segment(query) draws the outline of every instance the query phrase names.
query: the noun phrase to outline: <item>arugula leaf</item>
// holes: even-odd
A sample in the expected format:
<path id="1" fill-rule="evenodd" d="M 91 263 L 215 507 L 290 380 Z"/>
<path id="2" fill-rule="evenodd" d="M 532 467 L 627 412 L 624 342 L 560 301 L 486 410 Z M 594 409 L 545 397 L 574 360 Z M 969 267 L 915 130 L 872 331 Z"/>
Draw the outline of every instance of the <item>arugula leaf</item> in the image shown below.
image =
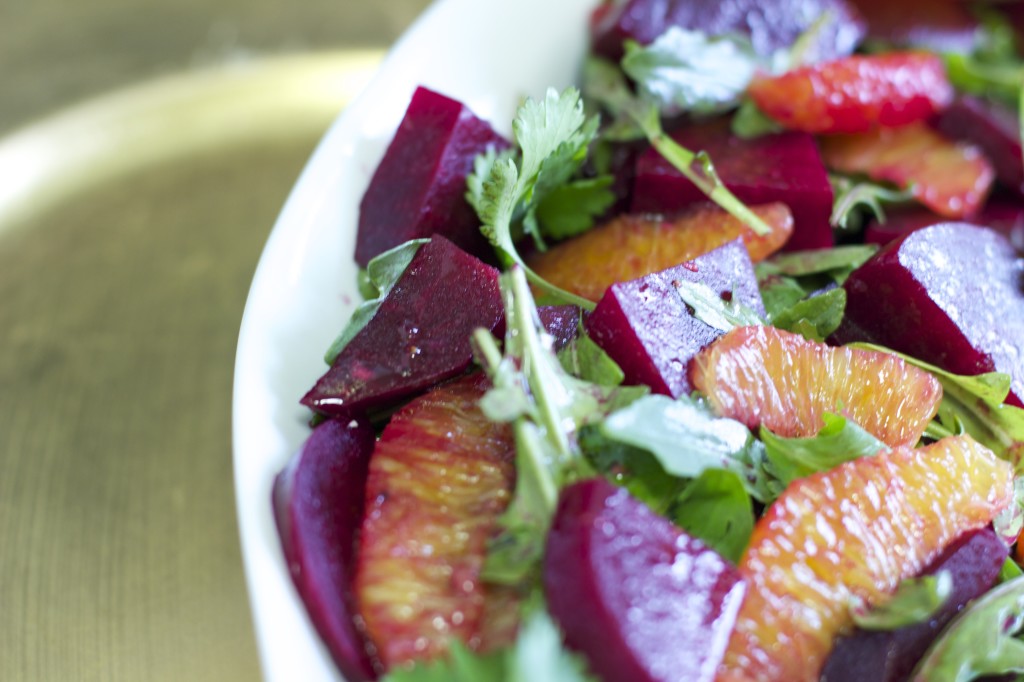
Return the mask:
<path id="1" fill-rule="evenodd" d="M 810 292 L 794 278 L 776 274 L 770 274 L 759 278 L 759 286 L 762 299 L 769 322 L 807 297 Z"/>
<path id="2" fill-rule="evenodd" d="M 833 468 L 845 462 L 868 456 L 874 456 L 880 452 L 888 450 L 887 446 L 855 423 L 840 415 L 825 413 L 822 417 L 824 425 L 815 436 L 803 438 L 790 438 L 779 436 L 762 426 L 759 435 L 765 447 L 765 453 L 772 473 L 786 486 L 798 479 Z"/>
<path id="3" fill-rule="evenodd" d="M 606 417 L 600 426 L 601 434 L 608 439 L 646 450 L 653 454 L 668 473 L 685 478 L 695 478 L 708 469 L 728 469 L 738 474 L 746 491 L 760 501 L 773 500 L 780 490 L 773 488 L 764 467 L 764 447 L 741 422 L 716 416 L 702 403 L 686 397 L 676 400 L 660 395 L 651 395 L 639 399 Z"/>
<path id="4" fill-rule="evenodd" d="M 601 386 L 575 378 L 565 371 L 552 349 L 552 344 L 541 323 L 523 270 L 515 267 L 500 278 L 505 303 L 506 329 L 504 357 L 488 330 L 478 329 L 474 334 L 478 355 L 494 386 L 480 403 L 482 408 L 490 419 L 512 421 L 516 447 L 517 482 L 511 503 L 499 520 L 500 532 L 490 546 L 483 572 L 485 580 L 517 585 L 535 571 L 561 486 L 594 473 L 579 449 L 577 435 L 581 425 L 597 420 L 646 389 Z"/>
<path id="5" fill-rule="evenodd" d="M 1019 577 L 1024 576 L 1024 571 L 1016 562 L 1013 558 L 1007 558 L 1000 571 L 997 581 L 999 584 Z"/>
<path id="6" fill-rule="evenodd" d="M 864 244 L 840 246 L 826 249 L 817 249 L 783 253 L 757 264 L 755 270 L 759 280 L 771 275 L 784 275 L 792 277 L 805 277 L 813 275 L 826 275 L 837 284 L 842 284 L 851 273 L 875 254 L 879 250 L 877 246 Z"/>
<path id="7" fill-rule="evenodd" d="M 582 332 L 557 354 L 562 365 L 569 373 L 586 381 L 605 386 L 619 386 L 623 381 L 625 376 L 622 370 L 609 355 L 586 334 Z"/>
<path id="8" fill-rule="evenodd" d="M 381 682 L 504 682 L 506 663 L 504 652 L 482 654 L 470 651 L 461 641 L 456 639 L 452 641 L 446 656 L 429 661 L 418 661 L 410 668 L 396 668 L 390 671 L 382 678 Z"/>
<path id="9" fill-rule="evenodd" d="M 656 513 L 666 516 L 686 484 L 686 480 L 668 473 L 650 452 L 606 437 L 602 434 L 599 425 L 590 425 L 581 430 L 580 444 L 585 454 L 596 469 L 612 482 L 627 489 L 633 497 L 643 502 Z"/>
<path id="10" fill-rule="evenodd" d="M 749 39 L 739 36 L 718 36 L 710 37 L 699 31 L 693 31 L 673 26 L 648 45 L 643 46 L 632 40 L 625 41 L 625 54 L 621 63 L 623 71 L 636 82 L 642 94 L 658 105 L 661 114 L 671 116 L 686 112 L 703 114 L 720 112 L 734 107 L 743 95 L 759 64 L 759 59 Z"/>
<path id="11" fill-rule="evenodd" d="M 538 241 L 540 236 L 536 223 L 536 208 L 546 194 L 572 176 L 585 159 L 587 149 L 596 132 L 598 121 L 596 117 L 586 118 L 578 91 L 570 87 L 560 94 L 550 88 L 542 101 L 527 100 L 520 108 L 513 123 L 514 138 L 521 151 L 519 163 L 510 155 L 485 154 L 477 157 L 474 164 L 474 172 L 467 177 L 467 200 L 474 208 L 482 223 L 481 230 L 504 259 L 520 266 L 535 286 L 560 300 L 577 305 L 586 310 L 594 310 L 594 303 L 552 285 L 527 267 L 516 248 L 513 237 L 513 227 L 517 214 L 525 214 L 524 224 Z"/>
<path id="12" fill-rule="evenodd" d="M 693 536 L 700 539 L 730 561 L 737 563 L 749 543 L 754 527 L 754 514 L 752 502 L 744 487 L 742 479 L 733 471 L 722 469 L 705 469 L 701 474 L 687 485 L 674 506 L 672 517 L 675 522 Z"/>
<path id="13" fill-rule="evenodd" d="M 765 324 L 765 320 L 757 313 L 743 304 L 734 296 L 729 302 L 704 283 L 685 280 L 676 280 L 673 285 L 683 302 L 693 310 L 693 314 L 698 320 L 719 331 L 726 332 L 739 326 L 752 326 Z"/>
<path id="14" fill-rule="evenodd" d="M 887 187 L 867 181 L 858 181 L 845 176 L 830 174 L 829 179 L 834 191 L 834 202 L 830 220 L 831 226 L 846 229 L 851 229 L 859 225 L 861 220 L 860 211 L 865 210 L 873 214 L 878 221 L 885 223 L 884 203 L 905 203 L 914 199 L 914 187 L 908 187 L 901 190 Z"/>
<path id="15" fill-rule="evenodd" d="M 896 592 L 890 599 L 868 610 L 861 604 L 855 605 L 851 612 L 855 625 L 866 630 L 892 630 L 924 622 L 931 618 L 950 597 L 953 587 L 952 575 L 947 571 L 941 571 L 935 575 L 929 575 L 908 579 L 901 582 Z"/>
<path id="16" fill-rule="evenodd" d="M 846 292 L 842 287 L 836 287 L 804 299 L 800 300 L 788 307 L 779 311 L 770 319 L 773 326 L 802 335 L 809 340 L 822 342 L 838 328 L 842 321 L 845 312 Z"/>
<path id="17" fill-rule="evenodd" d="M 1024 672 L 1024 642 L 1014 637 L 1024 625 L 1024 576 L 1001 584 L 969 605 L 956 617 L 931 646 L 913 672 L 910 679 L 916 682 L 964 682 L 988 675 L 997 675 L 1013 672 Z"/>
<path id="18" fill-rule="evenodd" d="M 762 112 L 752 100 L 747 99 L 742 102 L 731 120 L 731 131 L 736 135 L 744 139 L 750 139 L 769 134 L 780 132 L 784 130 L 782 126 Z"/>
<path id="19" fill-rule="evenodd" d="M 866 343 L 855 343 L 850 346 L 893 354 L 934 375 L 942 383 L 943 395 L 937 417 L 938 424 L 933 424 L 926 433 L 942 437 L 951 433 L 965 432 L 1003 458 L 1014 461 L 1013 455 L 1021 452 L 1020 442 L 1024 442 L 1024 409 L 1004 403 L 1010 387 L 1010 376 L 995 372 L 977 375 L 957 375 L 908 355 L 896 352 L 885 347 Z"/>
<path id="20" fill-rule="evenodd" d="M 362 294 L 366 300 L 358 306 L 345 327 L 326 352 L 324 360 L 330 366 L 346 346 L 366 325 L 373 317 L 395 284 L 401 278 L 419 248 L 430 239 L 416 239 L 404 243 L 374 257 L 367 265 L 365 272 L 361 274 L 359 286 Z"/>

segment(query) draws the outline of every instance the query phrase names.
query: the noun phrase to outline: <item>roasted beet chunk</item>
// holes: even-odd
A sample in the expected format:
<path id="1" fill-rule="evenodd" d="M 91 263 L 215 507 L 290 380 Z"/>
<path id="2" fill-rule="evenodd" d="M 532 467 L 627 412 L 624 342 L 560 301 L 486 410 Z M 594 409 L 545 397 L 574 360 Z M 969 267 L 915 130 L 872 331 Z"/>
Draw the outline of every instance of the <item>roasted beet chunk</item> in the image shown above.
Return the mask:
<path id="1" fill-rule="evenodd" d="M 275 478 L 273 489 L 274 513 L 285 557 L 293 580 L 314 625 L 346 679 L 356 682 L 376 678 L 376 665 L 368 652 L 365 639 L 354 623 L 355 610 L 352 593 L 357 535 L 364 513 L 364 492 L 370 456 L 374 446 L 374 432 L 368 422 L 344 418 L 325 422 L 316 428 L 285 470 Z"/>
<path id="2" fill-rule="evenodd" d="M 993 230 L 963 223 L 946 223 L 922 228 L 890 243 L 851 275 L 844 285 L 849 297 L 843 324 L 833 337 L 836 342 L 872 341 L 959 374 L 972 375 L 995 371 L 1010 375 L 1011 387 L 1007 402 L 1020 406 L 1024 391 L 1024 292 L 1022 263 L 1008 239 Z"/>
<path id="3" fill-rule="evenodd" d="M 732 33 L 749 36 L 756 51 L 765 58 L 778 50 L 787 48 L 828 11 L 833 19 L 820 33 L 814 47 L 814 55 L 821 60 L 850 55 L 865 34 L 865 25 L 858 12 L 843 0 L 627 0 L 596 13 L 592 28 L 594 51 L 616 61 L 623 53 L 623 42 L 628 39 L 647 45 L 672 26 L 714 35 Z"/>
<path id="4" fill-rule="evenodd" d="M 721 295 L 726 294 L 763 315 L 764 310 L 750 258 L 742 240 L 737 239 L 684 264 L 634 280 L 611 285 L 586 323 L 588 333 L 623 370 L 629 383 L 650 385 L 655 392 L 677 397 L 690 393 L 692 389 L 687 371 L 691 358 L 722 333 L 694 317 L 673 283 L 681 280 L 702 283 Z"/>
<path id="5" fill-rule="evenodd" d="M 767 135 L 747 141 L 731 134 L 727 122 L 720 122 L 685 127 L 671 133 L 674 139 L 688 149 L 707 152 L 723 182 L 740 200 L 750 205 L 777 202 L 785 203 L 793 214 L 794 230 L 786 248 L 792 250 L 831 247 L 833 242 L 829 221 L 833 200 L 832 188 L 813 137 L 806 133 L 790 132 Z M 637 164 L 632 211 L 671 214 L 699 201 L 706 201 L 706 196 L 652 148 L 639 158 Z"/>
<path id="6" fill-rule="evenodd" d="M 303 398 L 302 403 L 320 412 L 333 414 L 387 407 L 423 391 L 438 382 L 463 373 L 472 363 L 471 333 L 478 327 L 495 330 L 504 319 L 497 270 L 461 250 L 445 238 L 435 236 L 417 252 L 407 269 L 369 323 L 352 340 L 337 357 L 332 366 Z"/>
<path id="7" fill-rule="evenodd" d="M 542 579 L 550 611 L 563 630 L 569 646 L 583 652 L 596 676 L 607 681 L 649 682 L 666 680 L 713 681 L 745 592 L 745 584 L 734 566 L 620 489 L 600 478 L 578 482 L 563 490 L 546 546 Z"/>
<path id="8" fill-rule="evenodd" d="M 822 671 L 822 682 L 904 682 L 941 629 L 970 601 L 982 595 L 992 587 L 1008 554 L 1008 548 L 990 528 L 965 533 L 921 574 L 934 575 L 941 571 L 948 571 L 952 580 L 952 592 L 941 608 L 927 621 L 889 631 L 858 630 L 850 635 L 838 639 Z"/>
<path id="9" fill-rule="evenodd" d="M 1017 115 L 999 104 L 968 96 L 960 96 L 939 117 L 935 125 L 941 132 L 953 139 L 966 141 L 978 146 L 992 163 L 1000 183 L 1020 196 L 1024 196 L 1024 164 Z"/>
<path id="10" fill-rule="evenodd" d="M 508 143 L 461 103 L 420 86 L 415 92 L 406 113 L 370 183 L 360 205 L 355 261 L 363 267 L 375 256 L 408 240 L 441 234 L 472 254 L 485 259 L 491 258 L 493 251 L 479 231 L 479 220 L 465 199 L 465 178 L 472 169 L 474 157 L 490 147 L 501 149 L 508 147 Z"/>

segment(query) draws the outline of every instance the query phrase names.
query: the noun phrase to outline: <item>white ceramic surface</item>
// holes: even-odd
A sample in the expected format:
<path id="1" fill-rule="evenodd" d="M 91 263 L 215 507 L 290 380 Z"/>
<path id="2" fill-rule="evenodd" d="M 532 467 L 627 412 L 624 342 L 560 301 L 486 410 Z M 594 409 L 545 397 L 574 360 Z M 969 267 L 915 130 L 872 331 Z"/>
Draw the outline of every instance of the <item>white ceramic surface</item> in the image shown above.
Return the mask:
<path id="1" fill-rule="evenodd" d="M 341 679 L 306 616 L 286 570 L 272 518 L 270 495 L 273 478 L 306 437 L 308 412 L 297 402 L 324 370 L 322 355 L 358 301 L 353 253 L 358 202 L 417 84 L 422 84 L 461 100 L 507 136 L 516 106 L 523 96 L 540 97 L 547 86 L 563 87 L 574 82 L 585 46 L 587 16 L 597 0 L 440 0 L 433 4 L 391 51 L 373 82 L 333 125 L 302 174 L 273 229 L 256 272 L 242 322 L 235 366 L 233 429 L 235 482 L 243 555 L 265 680 L 315 682 Z"/>

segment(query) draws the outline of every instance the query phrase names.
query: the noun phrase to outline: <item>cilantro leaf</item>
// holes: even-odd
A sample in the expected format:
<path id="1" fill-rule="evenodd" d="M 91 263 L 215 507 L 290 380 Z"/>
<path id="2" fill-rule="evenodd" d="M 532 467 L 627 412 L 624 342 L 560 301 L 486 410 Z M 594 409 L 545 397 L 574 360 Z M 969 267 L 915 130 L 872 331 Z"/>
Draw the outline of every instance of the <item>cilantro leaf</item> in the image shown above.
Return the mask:
<path id="1" fill-rule="evenodd" d="M 999 675 L 1012 672 L 1024 672 L 1024 642 L 1014 637 L 1024 625 L 1024 576 L 1001 584 L 966 607 L 950 624 L 932 645 L 918 664 L 910 679 L 934 682 L 964 682 L 988 675 Z"/>
<path id="2" fill-rule="evenodd" d="M 478 156 L 474 163 L 474 172 L 467 177 L 467 200 L 474 208 L 482 223 L 481 230 L 507 262 L 518 264 L 535 286 L 560 300 L 577 305 L 585 310 L 593 310 L 594 303 L 551 284 L 528 268 L 517 251 L 513 237 L 513 227 L 517 214 L 525 215 L 524 225 L 537 241 L 541 239 L 536 221 L 536 207 L 546 194 L 572 176 L 586 157 L 587 148 L 596 133 L 598 119 L 585 116 L 578 91 L 569 87 L 562 94 L 550 88 L 542 101 L 527 100 L 520 108 L 513 123 L 514 138 L 521 151 L 519 163 L 509 154 L 485 154 Z"/>
<path id="3" fill-rule="evenodd" d="M 330 366 L 346 346 L 366 325 L 373 317 L 386 297 L 405 271 L 420 247 L 429 239 L 418 239 L 406 242 L 374 257 L 367 265 L 365 273 L 361 275 L 360 290 L 366 300 L 357 307 L 345 327 L 329 348 L 325 355 L 325 362 Z"/>
<path id="4" fill-rule="evenodd" d="M 821 471 L 826 471 L 842 463 L 888 450 L 887 446 L 855 423 L 844 417 L 826 412 L 822 417 L 824 425 L 815 436 L 802 438 L 790 438 L 779 436 L 762 426 L 759 435 L 764 445 L 771 472 L 786 486 L 794 481 Z"/>
<path id="5" fill-rule="evenodd" d="M 602 215 L 615 201 L 615 195 L 609 190 L 615 178 L 608 174 L 594 178 L 586 178 L 552 188 L 536 207 L 535 216 L 540 225 L 544 234 L 556 239 L 563 239 L 575 236 L 593 227 L 595 217 Z"/>
<path id="6" fill-rule="evenodd" d="M 634 41 L 625 41 L 625 54 L 621 63 L 623 71 L 635 81 L 644 96 L 657 104 L 662 115 L 676 115 L 684 112 L 713 113 L 733 108 L 743 95 L 759 64 L 759 59 L 749 40 L 741 36 L 722 36 L 708 37 L 704 33 L 673 26 L 647 46 L 642 46 Z"/>
<path id="7" fill-rule="evenodd" d="M 929 575 L 908 579 L 901 582 L 896 592 L 885 602 L 867 610 L 860 604 L 855 605 L 851 610 L 854 622 L 858 627 L 868 630 L 892 630 L 928 621 L 950 597 L 953 587 L 952 577 L 948 571 L 941 571 L 935 575 Z"/>

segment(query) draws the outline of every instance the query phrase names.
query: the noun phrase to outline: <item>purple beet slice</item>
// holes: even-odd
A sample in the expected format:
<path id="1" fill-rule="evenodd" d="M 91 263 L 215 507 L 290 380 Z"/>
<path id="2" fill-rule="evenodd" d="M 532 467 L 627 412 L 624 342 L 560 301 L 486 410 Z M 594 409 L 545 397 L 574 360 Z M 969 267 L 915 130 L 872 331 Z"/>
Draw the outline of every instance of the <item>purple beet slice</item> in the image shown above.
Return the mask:
<path id="1" fill-rule="evenodd" d="M 1008 555 L 1008 548 L 992 529 L 986 528 L 965 534 L 923 571 L 922 575 L 934 575 L 941 571 L 948 571 L 952 579 L 952 591 L 946 602 L 928 621 L 890 631 L 855 630 L 851 635 L 839 637 L 824 667 L 821 678 L 823 682 L 904 682 L 931 643 L 945 626 L 967 603 L 988 591 L 995 582 Z"/>
<path id="2" fill-rule="evenodd" d="M 898 48 L 917 47 L 939 52 L 969 53 L 974 49 L 979 29 L 978 22 L 970 12 L 968 4 L 960 0 L 849 0 L 866 20 L 869 38 Z"/>
<path id="3" fill-rule="evenodd" d="M 338 355 L 331 367 L 302 399 L 302 403 L 321 413 L 337 414 L 390 407 L 444 380 L 462 374 L 472 363 L 471 333 L 477 328 L 496 330 L 505 318 L 498 282 L 498 271 L 463 251 L 443 237 L 436 236 L 420 248 L 404 273 L 371 320 Z"/>
<path id="4" fill-rule="evenodd" d="M 852 274 L 844 284 L 848 298 L 844 322 L 832 339 L 838 343 L 869 340 L 959 374 L 970 375 L 996 371 L 1010 375 L 1011 387 L 1007 402 L 1021 407 L 1024 390 L 1024 296 L 1021 262 L 1009 240 L 991 229 L 962 223 L 946 223 L 922 228 L 890 243 Z"/>
<path id="5" fill-rule="evenodd" d="M 547 542 L 543 570 L 543 584 L 550 612 L 563 631 L 567 645 L 583 653 L 599 679 L 644 682 L 668 680 L 713 681 L 746 589 L 745 584 L 734 566 L 629 495 L 603 479 L 589 479 L 563 489 Z"/>
<path id="6" fill-rule="evenodd" d="M 648 384 L 654 392 L 677 397 L 688 394 L 692 391 L 687 369 L 692 358 L 704 347 L 720 336 L 721 332 L 694 317 L 672 283 L 682 280 L 704 284 L 720 295 L 728 294 L 756 312 L 765 314 L 752 264 L 742 240 L 737 239 L 684 264 L 637 279 L 611 285 L 584 324 L 591 337 L 623 370 L 628 384 Z"/>
<path id="7" fill-rule="evenodd" d="M 965 95 L 957 98 L 936 120 L 935 125 L 943 133 L 952 139 L 965 141 L 978 146 L 992 163 L 999 182 L 1019 196 L 1024 196 L 1024 164 L 1019 126 L 1016 114 L 999 104 Z"/>
<path id="8" fill-rule="evenodd" d="M 767 57 L 778 50 L 788 48 L 827 11 L 834 18 L 821 32 L 813 47 L 813 55 L 819 59 L 831 59 L 851 54 L 865 34 L 866 28 L 856 9 L 843 0 L 732 0 L 726 3 L 719 0 L 629 0 L 625 2 L 603 4 L 593 15 L 592 30 L 593 51 L 617 62 L 624 52 L 623 44 L 627 39 L 648 45 L 672 26 L 699 31 L 709 35 L 736 34 L 748 36 L 759 55 Z"/>
<path id="9" fill-rule="evenodd" d="M 355 255 L 356 262 L 363 267 L 375 256 L 409 240 L 441 234 L 469 252 L 485 260 L 493 257 L 493 249 L 479 231 L 479 222 L 474 211 L 465 199 L 465 178 L 472 169 L 474 157 L 490 148 L 505 149 L 510 144 L 461 103 L 436 92 L 421 87 L 416 90 L 401 122 L 361 201 Z"/>
<path id="10" fill-rule="evenodd" d="M 318 426 L 283 471 L 275 478 L 272 495 L 275 518 L 289 572 L 313 624 L 345 678 L 353 682 L 376 679 L 379 666 L 368 651 L 366 640 L 353 620 L 356 614 L 351 586 L 356 567 L 355 560 L 357 532 L 362 522 L 365 499 L 364 489 L 370 455 L 374 446 L 374 431 L 366 421 L 343 418 L 326 421 Z"/>
<path id="11" fill-rule="evenodd" d="M 578 336 L 582 312 L 579 307 L 572 305 L 562 305 L 558 306 L 538 306 L 538 315 L 542 325 L 553 338 L 553 347 L 555 351 L 562 349 Z"/>
<path id="12" fill-rule="evenodd" d="M 710 123 L 687 126 L 673 132 L 670 137 L 694 152 L 702 150 L 708 153 L 722 181 L 742 202 L 753 205 L 778 201 L 786 204 L 793 214 L 794 232 L 785 248 L 791 250 L 826 248 L 834 245 L 830 221 L 834 195 L 826 171 L 813 136 L 799 132 L 786 132 L 745 140 L 732 134 L 724 120 Z M 673 167 L 652 147 L 637 160 L 632 212 L 672 214 L 707 198 L 701 191 Z"/>

